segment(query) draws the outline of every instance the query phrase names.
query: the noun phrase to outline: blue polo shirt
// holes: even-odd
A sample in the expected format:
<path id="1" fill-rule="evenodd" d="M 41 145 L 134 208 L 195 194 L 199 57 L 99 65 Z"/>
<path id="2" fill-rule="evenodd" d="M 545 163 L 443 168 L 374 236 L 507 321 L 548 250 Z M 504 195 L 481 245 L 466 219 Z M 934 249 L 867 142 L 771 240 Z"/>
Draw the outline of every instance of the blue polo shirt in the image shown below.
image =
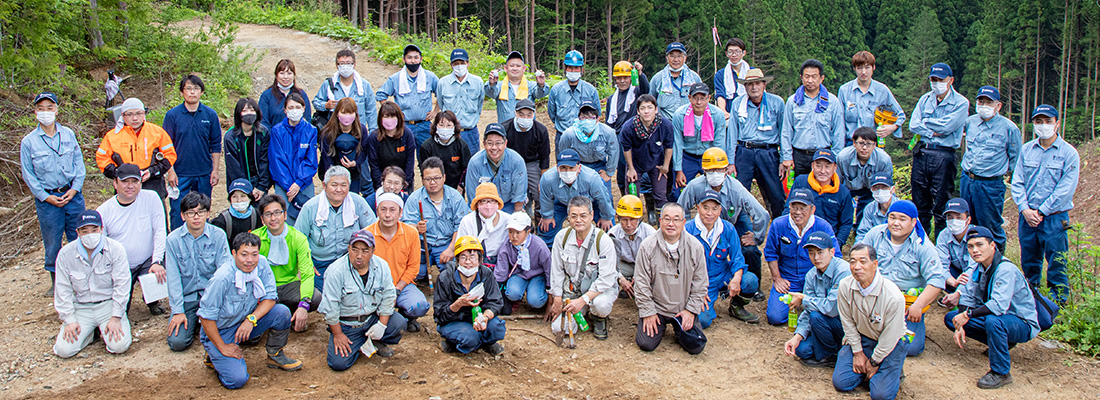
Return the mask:
<path id="1" fill-rule="evenodd" d="M 163 122 L 163 128 L 169 136 L 176 149 L 177 158 L 173 166 L 178 176 L 191 177 L 209 176 L 213 170 L 211 154 L 222 152 L 222 133 L 217 112 L 200 102 L 195 112 L 188 111 L 185 105 L 181 104 L 173 108 L 166 113 Z"/>
<path id="2" fill-rule="evenodd" d="M 809 258 L 808 252 L 803 246 L 810 235 L 815 232 L 824 232 L 834 239 L 835 257 L 841 257 L 841 247 L 837 242 L 830 225 L 821 218 L 812 217 L 803 235 L 799 236 L 794 224 L 790 220 L 788 215 L 784 215 L 772 221 L 764 248 L 764 257 L 767 262 L 777 262 L 781 277 L 791 282 L 790 292 L 802 292 L 806 274 L 809 270 L 815 268 Z"/>

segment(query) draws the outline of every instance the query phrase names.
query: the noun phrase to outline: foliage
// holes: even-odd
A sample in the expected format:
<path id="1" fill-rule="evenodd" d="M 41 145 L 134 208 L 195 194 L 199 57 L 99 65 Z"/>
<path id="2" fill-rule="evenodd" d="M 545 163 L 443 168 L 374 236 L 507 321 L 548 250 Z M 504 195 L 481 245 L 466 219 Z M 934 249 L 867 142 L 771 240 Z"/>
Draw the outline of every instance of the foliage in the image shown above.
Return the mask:
<path id="1" fill-rule="evenodd" d="M 1075 352 L 1092 357 L 1100 356 L 1100 292 L 1095 283 L 1095 276 L 1100 273 L 1100 248 L 1094 247 L 1090 241 L 1092 236 L 1085 233 L 1081 224 L 1076 224 L 1070 232 L 1070 247 L 1064 255 L 1069 282 L 1070 295 L 1061 309 L 1057 322 L 1050 330 L 1043 332 L 1043 337 L 1058 340 L 1072 347 Z"/>
<path id="2" fill-rule="evenodd" d="M 933 64 L 945 60 L 948 52 L 948 46 L 943 39 L 943 34 L 936 13 L 932 8 L 924 7 L 917 16 L 909 30 L 907 38 L 907 45 L 900 55 L 901 63 L 906 67 L 893 77 L 897 85 L 893 92 L 903 107 L 910 110 L 914 107 L 921 96 L 929 90 L 928 72 Z"/>

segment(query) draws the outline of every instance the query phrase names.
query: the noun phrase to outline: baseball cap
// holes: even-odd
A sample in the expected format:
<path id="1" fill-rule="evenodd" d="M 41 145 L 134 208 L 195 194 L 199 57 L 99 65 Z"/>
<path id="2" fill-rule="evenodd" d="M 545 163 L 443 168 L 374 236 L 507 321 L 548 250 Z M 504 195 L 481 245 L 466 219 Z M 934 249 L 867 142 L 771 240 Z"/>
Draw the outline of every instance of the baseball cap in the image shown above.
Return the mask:
<path id="1" fill-rule="evenodd" d="M 990 86 L 982 86 L 979 90 L 978 94 L 976 98 L 986 97 L 992 100 L 996 101 L 1000 101 L 1000 94 L 998 89 L 994 87 Z"/>
<path id="2" fill-rule="evenodd" d="M 991 230 L 985 227 L 981 226 L 971 226 L 967 232 L 966 237 L 967 241 L 976 238 L 986 238 L 991 241 L 995 240 L 991 231 Z"/>
<path id="3" fill-rule="evenodd" d="M 521 231 L 529 229 L 531 225 L 531 219 L 529 215 L 525 212 L 518 212 L 512 214 L 509 222 L 507 226 L 507 229 L 518 231 Z"/>
<path id="4" fill-rule="evenodd" d="M 582 113 L 586 108 L 593 110 L 599 117 L 600 109 L 598 101 L 592 100 L 593 99 L 588 99 L 583 101 L 582 102 L 579 109 Z"/>
<path id="5" fill-rule="evenodd" d="M 572 149 L 564 149 L 558 156 L 557 161 L 557 165 L 562 166 L 562 165 L 571 167 L 577 165 L 579 161 L 579 154 L 576 150 Z"/>
<path id="6" fill-rule="evenodd" d="M 891 174 L 883 172 L 885 173 L 879 173 L 872 176 L 871 181 L 870 187 L 873 188 L 878 185 L 884 185 L 889 187 L 893 187 L 894 183 Z"/>
<path id="7" fill-rule="evenodd" d="M 375 237 L 371 232 L 366 229 L 361 229 L 353 233 L 349 241 L 349 246 L 357 242 L 361 242 L 367 245 L 368 247 L 373 248 L 375 247 Z"/>
<path id="8" fill-rule="evenodd" d="M 100 213 L 96 210 L 92 209 L 90 210 L 85 210 L 80 213 L 79 216 L 77 229 L 87 226 L 92 225 L 102 227 L 102 219 Z"/>
<path id="9" fill-rule="evenodd" d="M 814 247 L 821 249 L 829 249 L 834 248 L 834 239 L 826 233 L 821 231 L 817 231 L 810 234 L 803 245 L 802 248 Z"/>
<path id="10" fill-rule="evenodd" d="M 936 63 L 931 66 L 930 71 L 929 77 L 934 77 L 942 79 L 953 76 L 953 73 L 949 65 L 945 63 Z"/>
<path id="11" fill-rule="evenodd" d="M 713 201 L 718 202 L 719 206 L 723 206 L 722 202 L 719 196 L 719 193 L 713 190 L 708 188 L 703 193 L 698 204 L 702 204 L 704 202 L 709 201 Z"/>
<path id="12" fill-rule="evenodd" d="M 235 191 L 240 191 L 247 195 L 252 195 L 253 187 L 247 179 L 239 178 L 231 182 L 228 192 L 231 195 Z"/>
<path id="13" fill-rule="evenodd" d="M 506 61 L 516 58 L 520 59 L 520 60 L 525 62 L 523 54 L 518 51 L 513 51 L 508 54 Z"/>
<path id="14" fill-rule="evenodd" d="M 808 205 L 815 205 L 816 196 L 810 189 L 800 188 L 791 191 L 788 197 L 788 205 L 793 203 L 798 202 Z"/>
<path id="15" fill-rule="evenodd" d="M 35 105 L 44 100 L 49 100 L 53 102 L 57 105 L 60 104 L 56 95 L 52 93 L 48 92 L 43 92 L 37 95 L 36 95 L 32 104 Z"/>
<path id="16" fill-rule="evenodd" d="M 667 54 L 673 51 L 680 51 L 686 54 L 686 48 L 682 43 L 678 42 L 671 42 L 666 48 L 666 54 Z"/>
<path id="17" fill-rule="evenodd" d="M 816 151 L 812 160 L 815 161 L 821 159 L 823 159 L 835 164 L 836 162 L 836 157 L 834 153 L 829 149 L 820 149 Z"/>
<path id="18" fill-rule="evenodd" d="M 962 214 L 964 213 L 969 214 L 970 211 L 968 202 L 961 198 L 954 198 L 949 200 L 946 204 L 944 211 L 945 216 L 949 212 L 954 212 Z"/>
<path id="19" fill-rule="evenodd" d="M 116 168 L 116 178 L 119 180 L 124 180 L 132 178 L 141 179 L 142 175 L 141 170 L 137 165 L 127 163 L 120 166 Z"/>
<path id="20" fill-rule="evenodd" d="M 709 95 L 710 91 L 709 87 L 705 83 L 699 82 L 692 84 L 689 88 L 689 96 L 692 96 L 696 94 L 702 94 Z"/>
<path id="21" fill-rule="evenodd" d="M 515 109 L 517 111 L 523 109 L 529 109 L 535 112 L 536 108 L 535 103 L 529 99 L 524 99 L 517 102 Z"/>
<path id="22" fill-rule="evenodd" d="M 410 44 L 406 46 L 405 47 L 403 51 L 403 56 L 413 51 L 417 52 L 422 54 L 422 52 L 418 46 L 414 44 Z"/>
<path id="23" fill-rule="evenodd" d="M 469 57 L 466 50 L 459 48 L 457 48 L 452 51 L 450 58 L 450 61 L 453 62 L 457 60 L 469 61 Z"/>
<path id="24" fill-rule="evenodd" d="M 500 136 L 506 139 L 507 137 L 504 130 L 503 126 L 498 123 L 492 123 L 487 125 L 485 129 L 485 133 L 483 137 L 483 141 L 490 134 L 495 134 Z"/>
<path id="25" fill-rule="evenodd" d="M 1043 115 L 1056 119 L 1058 119 L 1059 115 L 1057 109 L 1050 105 L 1042 104 L 1037 106 L 1032 113 L 1032 118 L 1035 118 L 1036 116 Z"/>

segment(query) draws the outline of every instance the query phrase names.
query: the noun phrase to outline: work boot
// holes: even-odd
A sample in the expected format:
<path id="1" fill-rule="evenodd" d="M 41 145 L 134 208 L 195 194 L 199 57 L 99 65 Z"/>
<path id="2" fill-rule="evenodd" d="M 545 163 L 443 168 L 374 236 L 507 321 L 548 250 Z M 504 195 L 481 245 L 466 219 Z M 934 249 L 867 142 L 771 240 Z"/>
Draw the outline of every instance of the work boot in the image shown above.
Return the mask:
<path id="1" fill-rule="evenodd" d="M 757 324 L 760 318 L 743 307 L 748 304 L 749 301 L 739 296 L 735 296 L 730 300 L 730 304 L 728 312 L 730 316 L 739 320 L 752 324 Z"/>
<path id="2" fill-rule="evenodd" d="M 505 297 L 503 300 L 503 305 L 501 311 L 501 315 L 509 315 L 513 314 L 513 302 L 507 298 Z"/>
<path id="3" fill-rule="evenodd" d="M 375 354 L 381 357 L 386 358 L 393 357 L 394 353 L 393 349 L 389 346 L 383 343 L 375 341 L 373 343 L 376 349 L 376 353 Z"/>
<path id="4" fill-rule="evenodd" d="M 282 349 L 279 349 L 275 354 L 268 353 L 269 360 L 268 365 L 271 368 L 276 368 L 288 371 L 295 371 L 301 369 L 302 365 L 301 361 L 287 357 Z"/>
<path id="5" fill-rule="evenodd" d="M 209 353 L 204 353 L 203 362 L 206 367 L 210 369 L 215 369 L 211 359 Z"/>
<path id="6" fill-rule="evenodd" d="M 592 327 L 592 331 L 595 338 L 599 340 L 605 340 L 608 338 L 608 334 L 607 319 L 603 317 L 598 317 L 594 315 L 590 315 L 590 319 Z"/>
<path id="7" fill-rule="evenodd" d="M 1010 373 L 1003 375 L 990 371 L 977 381 L 977 387 L 984 389 L 995 389 L 1011 383 L 1013 381 Z"/>
<path id="8" fill-rule="evenodd" d="M 406 331 L 410 333 L 415 333 L 421 331 L 422 328 L 419 322 L 415 319 L 409 319 L 406 327 Z"/>
<path id="9" fill-rule="evenodd" d="M 443 352 L 446 353 L 457 353 L 458 351 L 455 345 L 447 340 L 445 339 L 443 340 L 442 340 L 440 345 Z"/>
<path id="10" fill-rule="evenodd" d="M 754 296 L 752 300 L 755 302 L 764 302 L 767 300 L 766 299 L 765 295 L 761 292 L 757 292 Z"/>
<path id="11" fill-rule="evenodd" d="M 653 196 L 645 196 L 644 198 L 645 200 L 648 219 L 649 224 L 653 226 L 657 226 L 657 215 L 656 211 L 655 200 Z"/>
<path id="12" fill-rule="evenodd" d="M 53 297 L 54 295 L 54 288 L 56 280 L 55 273 L 56 272 L 50 272 L 50 284 L 45 294 L 46 297 Z"/>
<path id="13" fill-rule="evenodd" d="M 160 302 L 159 301 L 147 304 L 149 311 L 152 316 L 157 316 L 165 314 L 166 312 L 163 307 L 160 306 Z"/>
<path id="14" fill-rule="evenodd" d="M 820 368 L 835 368 L 836 360 L 836 356 L 831 356 L 820 360 L 812 359 L 802 359 L 800 360 L 802 364 L 809 367 Z"/>
<path id="15" fill-rule="evenodd" d="M 498 342 L 494 342 L 493 344 L 486 346 L 481 347 L 490 355 L 493 356 L 501 355 L 504 351 L 504 347 Z"/>

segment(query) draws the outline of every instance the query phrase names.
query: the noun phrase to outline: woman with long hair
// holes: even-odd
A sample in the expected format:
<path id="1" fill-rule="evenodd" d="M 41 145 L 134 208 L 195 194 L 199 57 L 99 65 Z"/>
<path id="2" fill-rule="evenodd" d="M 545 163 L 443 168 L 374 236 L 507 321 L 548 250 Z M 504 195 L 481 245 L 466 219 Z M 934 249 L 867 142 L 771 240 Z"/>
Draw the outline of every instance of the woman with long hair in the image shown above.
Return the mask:
<path id="1" fill-rule="evenodd" d="M 431 137 L 422 143 L 418 151 L 418 159 L 422 161 L 432 157 L 439 157 L 444 164 L 445 184 L 453 188 L 458 189 L 465 174 L 467 165 L 471 157 L 471 151 L 465 141 L 460 138 L 456 134 L 470 127 L 463 127 L 458 120 L 456 114 L 451 111 L 444 111 L 436 114 L 430 130 Z"/>
<path id="2" fill-rule="evenodd" d="M 264 90 L 259 99 L 259 111 L 262 116 L 261 125 L 269 129 L 286 118 L 283 108 L 286 96 L 292 93 L 297 93 L 306 99 L 310 98 L 304 89 L 296 84 L 296 72 L 294 63 L 288 59 L 281 59 L 274 68 L 274 80 L 270 87 Z M 304 114 L 308 121 L 312 113 L 310 103 L 306 101 Z"/>
<path id="3" fill-rule="evenodd" d="M 353 98 L 345 98 L 339 100 L 334 110 L 334 118 L 330 118 L 319 134 L 319 144 L 320 152 L 318 176 L 322 180 L 325 172 L 333 165 L 340 165 L 348 169 L 351 174 L 350 191 L 354 193 L 361 193 L 363 186 L 363 172 L 368 168 L 363 164 L 367 161 L 364 141 L 366 129 L 360 122 L 358 116 L 358 107 Z"/>
<path id="4" fill-rule="evenodd" d="M 409 128 L 405 126 L 403 112 L 398 105 L 392 101 L 386 101 L 381 104 L 378 113 L 378 127 L 366 139 L 367 160 L 369 165 L 372 183 L 375 190 L 381 187 L 382 173 L 385 168 L 391 166 L 401 167 L 406 173 L 405 191 L 411 190 L 413 186 L 413 171 L 415 171 L 415 138 Z"/>

